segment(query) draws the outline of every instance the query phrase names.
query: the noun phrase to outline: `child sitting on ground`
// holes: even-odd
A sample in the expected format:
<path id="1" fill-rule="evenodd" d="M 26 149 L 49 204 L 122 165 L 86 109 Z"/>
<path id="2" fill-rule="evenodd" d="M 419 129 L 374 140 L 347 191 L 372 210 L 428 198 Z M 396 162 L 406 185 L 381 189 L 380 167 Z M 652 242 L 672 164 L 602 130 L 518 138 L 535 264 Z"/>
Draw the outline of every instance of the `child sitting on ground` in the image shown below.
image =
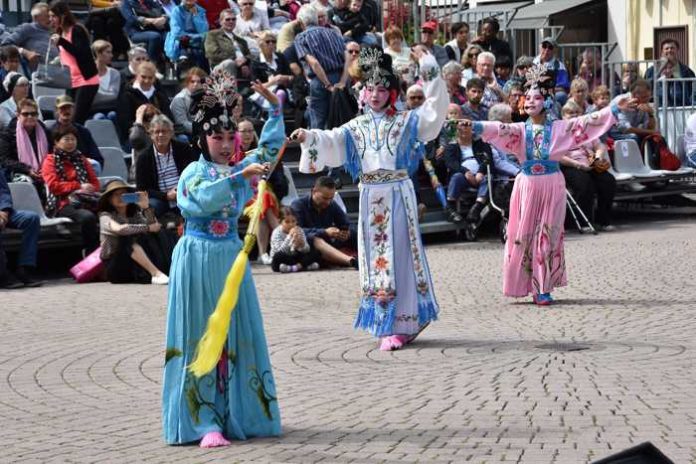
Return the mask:
<path id="1" fill-rule="evenodd" d="M 320 253 L 309 246 L 302 228 L 297 225 L 297 219 L 291 208 L 283 206 L 280 210 L 280 225 L 273 230 L 271 237 L 271 249 L 270 254 L 272 261 L 272 271 L 285 273 L 306 270 L 310 271 L 319 269 L 319 265 Z"/>

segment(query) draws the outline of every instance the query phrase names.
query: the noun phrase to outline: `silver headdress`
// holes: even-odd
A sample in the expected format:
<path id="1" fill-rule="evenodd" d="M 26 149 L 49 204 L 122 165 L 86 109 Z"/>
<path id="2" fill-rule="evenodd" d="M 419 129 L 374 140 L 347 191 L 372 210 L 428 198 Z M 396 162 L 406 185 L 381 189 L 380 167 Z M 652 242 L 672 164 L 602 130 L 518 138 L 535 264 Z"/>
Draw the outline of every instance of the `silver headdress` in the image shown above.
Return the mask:
<path id="1" fill-rule="evenodd" d="M 232 112 L 234 108 L 239 102 L 239 95 L 236 81 L 232 75 L 225 71 L 217 70 L 207 77 L 202 87 L 192 95 L 192 101 L 190 110 L 194 124 L 205 133 L 210 133 L 220 129 L 233 127 Z"/>
<path id="2" fill-rule="evenodd" d="M 361 49 L 358 61 L 361 71 L 363 83 L 374 86 L 381 85 L 388 88 L 396 88 L 398 82 L 391 69 L 391 57 L 383 53 L 381 49 L 374 47 L 366 47 Z"/>
<path id="3" fill-rule="evenodd" d="M 541 64 L 536 64 L 529 68 L 525 75 L 526 81 L 524 86 L 530 88 L 535 87 L 539 89 L 542 94 L 552 94 L 555 86 L 555 77 L 553 72 Z"/>

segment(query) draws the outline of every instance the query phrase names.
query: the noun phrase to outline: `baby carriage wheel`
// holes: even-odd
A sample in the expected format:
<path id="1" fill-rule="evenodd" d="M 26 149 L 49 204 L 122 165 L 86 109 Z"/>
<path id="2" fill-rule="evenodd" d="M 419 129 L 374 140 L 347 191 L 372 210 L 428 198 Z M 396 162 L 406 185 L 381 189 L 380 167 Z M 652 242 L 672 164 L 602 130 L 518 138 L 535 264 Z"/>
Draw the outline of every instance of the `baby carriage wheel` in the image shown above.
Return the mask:
<path id="1" fill-rule="evenodd" d="M 499 237 L 504 245 L 507 241 L 507 219 L 503 218 L 502 217 L 499 223 Z"/>

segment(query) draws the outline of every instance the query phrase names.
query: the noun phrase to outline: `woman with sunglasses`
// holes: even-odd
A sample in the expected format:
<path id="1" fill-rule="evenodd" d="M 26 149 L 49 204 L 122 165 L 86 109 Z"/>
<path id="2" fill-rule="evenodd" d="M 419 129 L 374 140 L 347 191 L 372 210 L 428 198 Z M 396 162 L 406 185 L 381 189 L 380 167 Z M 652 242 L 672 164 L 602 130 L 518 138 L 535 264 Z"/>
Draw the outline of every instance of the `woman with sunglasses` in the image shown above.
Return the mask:
<path id="1" fill-rule="evenodd" d="M 275 35 L 270 31 L 263 31 L 260 35 L 258 41 L 259 47 L 261 52 L 258 61 L 252 62 L 252 70 L 254 78 L 263 83 L 265 87 L 275 93 L 282 105 L 287 101 L 288 97 L 287 89 L 293 78 L 288 61 L 283 54 L 276 52 L 276 46 L 277 40 Z"/>
<path id="2" fill-rule="evenodd" d="M 461 65 L 462 63 L 463 68 L 462 72 L 461 85 L 465 86 L 467 81 L 476 75 L 476 65 L 478 56 L 483 50 L 480 45 L 474 44 L 470 44 L 467 48 L 465 52 L 462 56 Z"/>
<path id="3" fill-rule="evenodd" d="M 18 103 L 16 117 L 11 120 L 6 128 L 0 132 L 0 168 L 4 168 L 7 180 L 13 182 L 23 181 L 33 183 L 42 199 L 45 199 L 45 190 L 43 180 L 41 176 L 41 166 L 45 157 L 52 149 L 52 141 L 43 123 L 39 118 L 38 106 L 35 101 L 27 98 Z"/>

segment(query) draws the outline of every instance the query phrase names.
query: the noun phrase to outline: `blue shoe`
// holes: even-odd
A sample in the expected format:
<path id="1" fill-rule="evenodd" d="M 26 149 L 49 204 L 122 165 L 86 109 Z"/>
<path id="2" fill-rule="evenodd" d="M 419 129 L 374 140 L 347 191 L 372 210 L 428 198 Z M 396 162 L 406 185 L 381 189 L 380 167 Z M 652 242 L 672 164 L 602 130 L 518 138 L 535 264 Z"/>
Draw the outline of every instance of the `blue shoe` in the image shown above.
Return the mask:
<path id="1" fill-rule="evenodd" d="M 554 301 L 550 293 L 545 293 L 541 294 L 534 294 L 533 297 L 533 302 L 537 305 L 542 306 L 546 306 L 551 305 Z"/>

